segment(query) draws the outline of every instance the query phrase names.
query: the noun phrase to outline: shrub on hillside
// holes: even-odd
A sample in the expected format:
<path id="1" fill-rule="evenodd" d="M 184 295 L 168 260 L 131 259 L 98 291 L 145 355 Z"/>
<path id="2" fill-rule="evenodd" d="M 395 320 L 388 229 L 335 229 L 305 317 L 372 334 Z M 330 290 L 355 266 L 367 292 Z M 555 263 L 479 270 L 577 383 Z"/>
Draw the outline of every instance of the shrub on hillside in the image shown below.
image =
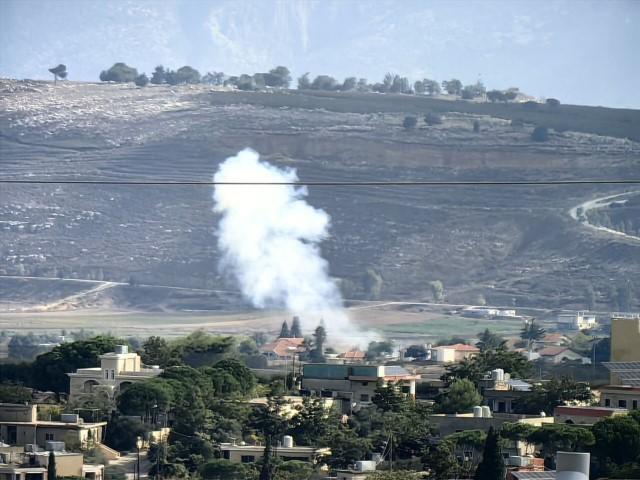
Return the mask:
<path id="1" fill-rule="evenodd" d="M 536 126 L 531 135 L 531 140 L 533 141 L 540 142 L 544 142 L 548 141 L 549 137 L 548 132 L 548 128 L 544 126 Z"/>
<path id="2" fill-rule="evenodd" d="M 149 83 L 149 79 L 144 73 L 139 75 L 135 78 L 135 84 L 139 87 L 144 87 Z"/>
<path id="3" fill-rule="evenodd" d="M 417 118 L 413 116 L 406 116 L 404 119 L 403 123 L 403 127 L 408 130 L 410 130 L 415 129 L 415 128 L 417 124 Z"/>
<path id="4" fill-rule="evenodd" d="M 554 98 L 550 98 L 546 100 L 547 107 L 548 106 L 552 108 L 556 108 L 559 107 L 560 103 L 560 101 Z"/>
<path id="5" fill-rule="evenodd" d="M 136 69 L 125 64 L 126 63 L 118 62 L 120 63 L 115 63 L 112 67 L 105 71 L 101 72 L 99 77 L 101 81 L 111 81 L 121 83 L 134 82 L 138 74 Z"/>
<path id="6" fill-rule="evenodd" d="M 438 124 L 442 124 L 442 118 L 439 114 L 432 112 L 430 112 L 425 115 L 424 119 L 425 123 L 429 126 L 437 125 Z"/>

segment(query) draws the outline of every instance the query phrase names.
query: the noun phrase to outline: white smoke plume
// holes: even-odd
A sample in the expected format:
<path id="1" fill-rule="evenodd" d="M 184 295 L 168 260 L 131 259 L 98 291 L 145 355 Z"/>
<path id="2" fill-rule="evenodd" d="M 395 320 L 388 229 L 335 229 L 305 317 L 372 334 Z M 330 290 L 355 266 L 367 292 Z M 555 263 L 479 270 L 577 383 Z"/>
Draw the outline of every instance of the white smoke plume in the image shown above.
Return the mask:
<path id="1" fill-rule="evenodd" d="M 216 185 L 213 196 L 215 212 L 222 215 L 218 226 L 218 245 L 222 253 L 221 268 L 235 277 L 245 297 L 257 308 L 283 308 L 300 317 L 307 333 L 323 320 L 329 335 L 335 340 L 342 340 L 347 343 L 360 343 L 354 336 L 360 335 L 345 313 L 339 289 L 328 274 L 328 263 L 320 256 L 319 243 L 328 237 L 330 218 L 324 211 L 311 206 L 304 200 L 308 193 L 306 188 L 289 185 Z M 214 182 L 296 182 L 298 178 L 294 169 L 282 169 L 260 160 L 257 152 L 246 148 L 223 162 L 214 176 Z"/>

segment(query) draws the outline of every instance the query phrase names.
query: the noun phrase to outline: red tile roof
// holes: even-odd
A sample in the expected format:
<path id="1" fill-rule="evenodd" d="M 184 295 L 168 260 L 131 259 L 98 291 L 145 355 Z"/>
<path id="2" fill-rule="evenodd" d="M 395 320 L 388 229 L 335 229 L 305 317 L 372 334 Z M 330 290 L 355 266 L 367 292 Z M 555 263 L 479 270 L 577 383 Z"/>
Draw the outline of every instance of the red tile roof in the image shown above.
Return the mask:
<path id="1" fill-rule="evenodd" d="M 456 351 L 478 352 L 481 350 L 478 347 L 470 345 L 460 343 L 458 344 L 457 344 L 446 346 L 446 348 L 452 348 Z"/>
<path id="2" fill-rule="evenodd" d="M 565 346 L 549 346 L 537 352 L 540 356 L 555 356 L 560 354 L 568 350 L 569 350 L 569 348 Z"/>
<path id="3" fill-rule="evenodd" d="M 364 359 L 365 357 L 365 352 L 359 351 L 360 350 L 355 350 L 353 351 L 349 351 L 342 353 L 338 355 L 338 358 L 345 359 Z"/>
<path id="4" fill-rule="evenodd" d="M 627 411 L 624 409 L 619 409 L 607 407 L 575 406 L 557 406 L 554 410 L 554 415 L 571 415 L 589 417 L 607 417 L 612 416 L 616 413 L 620 412 L 621 413 Z"/>
<path id="5" fill-rule="evenodd" d="M 259 348 L 262 353 L 273 353 L 280 357 L 291 356 L 295 351 L 299 351 L 301 346 L 304 341 L 304 338 L 279 338 L 274 342 L 265 344 Z M 296 350 L 292 350 L 294 347 Z"/>

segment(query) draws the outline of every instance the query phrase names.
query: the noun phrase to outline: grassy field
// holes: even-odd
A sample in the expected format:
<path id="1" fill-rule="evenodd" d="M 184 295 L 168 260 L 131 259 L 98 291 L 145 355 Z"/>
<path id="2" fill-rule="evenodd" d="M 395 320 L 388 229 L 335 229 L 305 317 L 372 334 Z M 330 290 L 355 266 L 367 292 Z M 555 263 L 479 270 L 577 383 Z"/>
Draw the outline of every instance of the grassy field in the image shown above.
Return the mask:
<path id="1" fill-rule="evenodd" d="M 457 336 L 468 337 L 475 337 L 476 333 L 480 332 L 487 328 L 494 332 L 508 336 L 513 335 L 517 335 L 522 327 L 522 320 L 501 320 L 473 319 L 455 316 L 441 316 L 443 317 L 432 318 L 421 323 L 399 324 L 383 325 L 378 328 L 384 335 L 393 336 L 397 334 L 412 334 L 437 338 L 441 338 Z"/>

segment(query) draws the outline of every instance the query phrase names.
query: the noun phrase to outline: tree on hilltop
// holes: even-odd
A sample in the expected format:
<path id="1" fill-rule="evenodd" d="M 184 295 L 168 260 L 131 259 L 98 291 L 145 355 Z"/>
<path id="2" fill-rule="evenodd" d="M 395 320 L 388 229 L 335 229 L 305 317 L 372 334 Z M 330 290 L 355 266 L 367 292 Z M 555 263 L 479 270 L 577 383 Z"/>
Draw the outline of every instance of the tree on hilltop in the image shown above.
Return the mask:
<path id="1" fill-rule="evenodd" d="M 442 87 L 448 94 L 453 95 L 461 95 L 463 86 L 461 81 L 457 79 L 452 79 L 450 80 L 442 82 Z"/>
<path id="2" fill-rule="evenodd" d="M 161 65 L 157 66 L 155 69 L 150 80 L 150 83 L 157 85 L 162 84 L 166 82 L 166 73 L 164 67 Z"/>
<path id="3" fill-rule="evenodd" d="M 60 64 L 57 66 L 49 69 L 48 71 L 54 75 L 54 84 L 58 83 L 57 82 L 58 77 L 59 78 L 63 79 L 67 77 L 67 72 L 66 65 L 62 64 Z"/>
<path id="4" fill-rule="evenodd" d="M 107 70 L 100 73 L 100 81 L 111 81 L 119 83 L 123 83 L 134 82 L 138 74 L 137 70 L 134 68 L 129 66 L 122 62 L 117 62 L 112 67 Z"/>
<path id="5" fill-rule="evenodd" d="M 142 73 L 136 77 L 134 83 L 139 87 L 144 87 L 149 83 L 149 79 L 145 73 Z"/>

